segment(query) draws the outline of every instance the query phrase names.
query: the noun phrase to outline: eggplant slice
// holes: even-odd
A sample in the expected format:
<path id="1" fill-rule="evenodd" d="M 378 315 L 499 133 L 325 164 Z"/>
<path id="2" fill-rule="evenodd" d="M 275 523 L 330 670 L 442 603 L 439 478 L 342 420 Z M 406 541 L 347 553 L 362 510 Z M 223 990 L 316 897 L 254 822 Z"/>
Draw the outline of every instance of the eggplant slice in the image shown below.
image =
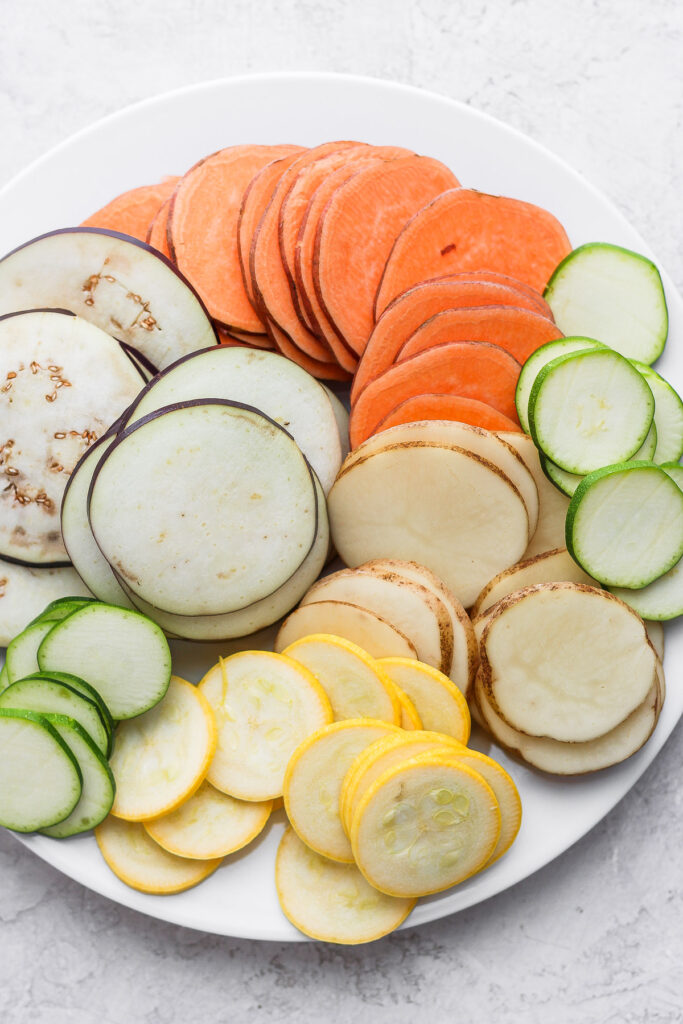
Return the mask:
<path id="1" fill-rule="evenodd" d="M 72 311 L 123 342 L 139 350 L 154 367 L 164 367 L 185 354 L 217 343 L 216 334 L 203 304 L 184 277 L 156 250 L 126 235 L 96 228 L 64 228 L 41 236 L 16 249 L 0 260 L 0 293 L 3 313 L 45 307 L 61 307 Z"/>
<path id="2" fill-rule="evenodd" d="M 32 310 L 0 318 L 0 557 L 35 566 L 69 564 L 60 529 L 60 507 L 67 480 L 81 456 L 127 408 L 140 390 L 141 377 L 115 339 L 86 320 L 61 311 Z"/>
<path id="3" fill-rule="evenodd" d="M 198 400 L 167 407 L 147 416 L 119 435 L 97 466 L 90 489 L 89 514 L 93 535 L 105 558 L 134 594 L 162 611 L 188 616 L 222 614 L 246 607 L 273 593 L 295 573 L 311 550 L 317 534 L 317 501 L 313 473 L 292 437 L 276 423 L 250 406 L 218 400 Z"/>

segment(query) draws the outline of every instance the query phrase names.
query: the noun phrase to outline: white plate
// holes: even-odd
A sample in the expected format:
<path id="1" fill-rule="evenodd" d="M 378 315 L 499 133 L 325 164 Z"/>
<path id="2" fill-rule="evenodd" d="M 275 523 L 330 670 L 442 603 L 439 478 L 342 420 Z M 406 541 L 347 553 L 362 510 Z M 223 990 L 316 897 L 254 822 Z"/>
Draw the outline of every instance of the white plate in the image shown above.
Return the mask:
<path id="1" fill-rule="evenodd" d="M 376 80 L 321 74 L 276 74 L 219 81 L 171 93 L 124 110 L 75 135 L 29 167 L 0 192 L 0 253 L 46 230 L 79 222 L 118 192 L 170 173 L 181 173 L 202 156 L 229 144 L 295 142 L 310 145 L 337 138 L 406 146 L 447 162 L 465 185 L 534 202 L 551 210 L 564 224 L 574 245 L 593 240 L 611 241 L 647 253 L 649 248 L 616 209 L 573 170 L 529 139 L 477 111 L 440 96 Z M 668 697 L 656 731 L 644 749 L 625 763 L 591 777 L 563 780 L 543 777 L 497 754 L 516 780 L 522 796 L 525 820 L 515 845 L 501 861 L 454 890 L 420 903 L 405 926 L 412 926 L 443 917 L 489 898 L 538 870 L 581 838 L 626 794 L 656 756 L 683 711 L 683 630 L 680 624 L 667 627 Z M 122 884 L 107 869 L 91 836 L 60 842 L 38 836 L 18 837 L 27 847 L 66 874 L 110 898 L 152 916 L 213 933 L 271 940 L 301 940 L 301 936 L 280 913 L 273 880 L 273 859 L 282 826 L 278 820 L 250 850 L 230 858 L 210 879 L 184 894 L 162 897 L 139 894 Z M 672 340 L 658 367 L 683 391 L 683 358 L 677 348 L 683 320 L 683 303 L 665 276 Z M 195 680 L 229 648 L 178 645 L 175 671 Z"/>

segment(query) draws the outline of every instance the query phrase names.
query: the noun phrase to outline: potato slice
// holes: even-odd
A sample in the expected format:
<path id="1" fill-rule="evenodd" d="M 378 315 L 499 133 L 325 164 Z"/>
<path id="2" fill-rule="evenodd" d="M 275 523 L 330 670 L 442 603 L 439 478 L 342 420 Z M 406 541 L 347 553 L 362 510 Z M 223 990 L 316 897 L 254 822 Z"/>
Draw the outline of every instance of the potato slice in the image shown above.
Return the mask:
<path id="1" fill-rule="evenodd" d="M 293 754 L 287 768 L 284 784 L 285 809 L 291 825 L 306 844 L 322 855 L 341 862 L 353 862 L 353 856 L 349 842 L 341 823 L 339 808 L 340 789 L 345 775 L 355 758 L 373 741 L 391 732 L 399 732 L 398 728 L 378 721 L 359 719 L 335 723 L 319 730 L 302 743 Z"/>
<path id="2" fill-rule="evenodd" d="M 407 636 L 415 648 L 419 659 L 445 673 L 450 672 L 453 654 L 453 628 L 449 613 L 444 603 L 425 587 L 402 578 L 396 574 L 367 571 L 360 567 L 352 570 L 346 569 L 332 574 L 317 582 L 302 599 L 302 605 L 329 600 L 337 600 L 355 604 L 381 616 Z"/>
<path id="3" fill-rule="evenodd" d="M 343 638 L 327 634 L 314 634 L 296 641 L 284 650 L 283 654 L 302 664 L 313 673 L 327 694 L 336 720 L 368 718 L 384 721 L 397 726 L 401 724 L 401 707 L 391 682 L 375 660 L 357 645 Z"/>
<path id="4" fill-rule="evenodd" d="M 550 482 L 542 470 L 537 449 L 531 437 L 520 432 L 498 432 L 497 436 L 518 451 L 532 475 L 536 484 L 539 500 L 539 510 L 538 525 L 523 556 L 524 561 L 545 551 L 553 550 L 565 545 L 565 526 L 566 514 L 570 499 Z"/>
<path id="5" fill-rule="evenodd" d="M 275 868 L 276 888 L 283 913 L 301 932 L 317 940 L 342 944 L 358 944 L 376 940 L 397 928 L 410 915 L 416 900 L 386 896 L 370 886 L 354 864 L 342 864 L 318 855 L 299 839 L 292 828 L 285 830 L 278 849 Z"/>
<path id="6" fill-rule="evenodd" d="M 272 809 L 272 802 L 249 802 L 238 800 L 218 791 L 205 780 L 196 792 L 179 807 L 170 813 L 152 821 L 143 822 L 144 828 L 152 839 L 170 853 L 185 858 L 206 860 L 224 857 L 248 845 L 265 827 Z"/>
<path id="7" fill-rule="evenodd" d="M 595 587 L 601 586 L 581 568 L 569 554 L 566 547 L 544 552 L 525 560 L 495 576 L 483 589 L 471 610 L 473 618 L 477 617 L 494 605 L 497 601 L 522 588 L 541 583 L 562 581 L 580 583 Z"/>
<path id="8" fill-rule="evenodd" d="M 442 601 L 450 615 L 454 638 L 452 663 L 449 677 L 464 694 L 472 682 L 478 666 L 478 648 L 470 618 L 462 604 L 435 573 L 426 567 L 415 562 L 385 559 L 376 559 L 364 564 L 361 569 L 382 573 L 392 572 L 402 577 L 423 585 Z"/>
<path id="9" fill-rule="evenodd" d="M 640 618 L 626 605 L 607 592 L 577 583 L 544 583 L 515 592 L 495 605 L 481 636 L 481 679 L 489 704 L 500 717 L 519 732 L 570 742 L 584 742 L 608 733 L 642 704 L 651 688 L 657 657 Z"/>
<path id="10" fill-rule="evenodd" d="M 664 656 L 665 638 L 663 624 L 660 622 L 652 620 L 643 620 L 647 632 L 651 643 L 660 660 L 663 661 Z"/>
<path id="11" fill-rule="evenodd" d="M 519 491 L 497 466 L 456 446 L 413 442 L 391 446 L 359 460 L 339 476 L 329 495 L 328 511 L 334 544 L 345 563 L 352 567 L 380 557 L 414 560 L 437 572 L 466 608 L 472 604 L 487 581 L 502 570 L 518 562 L 528 545 L 528 515 Z"/>
<path id="12" fill-rule="evenodd" d="M 96 840 L 103 857 L 110 869 L 127 885 L 142 892 L 154 894 L 168 894 L 181 892 L 194 886 L 205 879 L 221 865 L 222 858 L 207 860 L 181 858 L 166 851 L 149 836 L 142 824 L 124 821 L 110 816 L 95 829 Z"/>
<path id="13" fill-rule="evenodd" d="M 259 802 L 267 801 L 282 795 L 286 766 L 293 752 L 305 738 L 322 726 L 332 721 L 332 709 L 324 690 L 310 671 L 290 658 L 264 651 L 244 651 L 221 660 L 200 681 L 199 690 L 205 696 L 215 715 L 218 732 L 216 751 L 206 778 L 216 788 L 238 799 Z"/>
<path id="14" fill-rule="evenodd" d="M 356 810 L 351 827 L 351 842 L 356 864 L 370 884 L 389 895 L 409 897 L 430 895 L 460 883 L 483 867 L 491 857 L 499 839 L 501 817 L 497 801 L 491 788 L 478 773 L 448 754 L 429 752 L 409 759 L 383 773 L 364 794 Z"/>
<path id="15" fill-rule="evenodd" d="M 286 618 L 276 637 L 275 650 L 281 651 L 300 638 L 317 633 L 326 633 L 340 636 L 356 644 L 375 658 L 396 656 L 417 658 L 417 653 L 411 641 L 396 628 L 380 616 L 351 603 L 338 601 L 322 601 L 300 606 Z"/>
<path id="16" fill-rule="evenodd" d="M 546 738 L 532 737 L 519 732 L 507 725 L 493 709 L 478 674 L 475 684 L 474 691 L 485 727 L 502 747 L 528 764 L 546 773 L 568 776 L 592 773 L 622 762 L 640 749 L 650 737 L 656 725 L 662 705 L 662 697 L 659 682 L 656 677 L 643 703 L 615 728 L 594 740 L 577 743 L 568 743 Z"/>
<path id="17" fill-rule="evenodd" d="M 451 420 L 433 420 L 401 424 L 372 435 L 365 441 L 344 461 L 340 475 L 347 471 L 352 464 L 372 453 L 394 444 L 421 441 L 458 446 L 491 462 L 507 475 L 520 492 L 527 510 L 529 525 L 529 539 L 533 536 L 537 526 L 539 511 L 539 502 L 536 484 L 529 469 L 517 450 L 498 434 L 467 424 Z"/>
<path id="18" fill-rule="evenodd" d="M 430 666 L 411 659 L 387 658 L 379 661 L 381 667 L 395 684 L 406 693 L 416 708 L 425 729 L 439 732 L 451 736 L 465 745 L 469 739 L 471 724 L 466 699 L 458 688 L 442 673 Z"/>
<path id="19" fill-rule="evenodd" d="M 116 794 L 111 813 L 116 817 L 131 821 L 139 821 L 169 813 L 195 792 L 206 775 L 216 748 L 217 734 L 213 713 L 203 694 L 189 682 L 173 675 L 164 698 L 154 707 L 143 714 L 120 723 L 116 730 L 114 750 L 109 763 L 116 783 Z"/>

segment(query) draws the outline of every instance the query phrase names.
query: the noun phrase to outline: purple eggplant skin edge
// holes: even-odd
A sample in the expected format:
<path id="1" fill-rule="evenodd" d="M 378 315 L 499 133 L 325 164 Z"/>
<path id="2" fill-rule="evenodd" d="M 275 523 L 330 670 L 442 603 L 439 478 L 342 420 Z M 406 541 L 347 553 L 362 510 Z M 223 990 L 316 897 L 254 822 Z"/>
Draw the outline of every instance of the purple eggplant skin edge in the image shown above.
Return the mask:
<path id="1" fill-rule="evenodd" d="M 100 459 L 94 471 L 89 488 L 87 500 L 88 512 L 88 519 L 95 542 L 100 546 L 92 526 L 90 506 L 93 490 L 102 467 L 107 459 L 123 441 L 147 424 L 168 414 L 190 408 L 210 405 L 234 408 L 253 413 L 265 420 L 292 440 L 301 455 L 311 481 L 314 500 L 314 526 L 311 542 L 302 560 L 302 563 L 313 548 L 318 533 L 318 497 L 314 473 L 308 461 L 287 430 L 260 410 L 245 403 L 214 398 L 201 398 L 174 403 L 150 412 L 130 426 L 119 431 L 113 444 Z M 113 433 L 115 428 L 131 410 L 127 410 L 122 416 L 97 443 Z M 272 591 L 244 607 L 249 607 L 278 590 L 281 584 Z M 167 614 L 174 614 L 167 609 L 158 608 Z M 196 616 L 188 615 L 187 617 L 204 617 L 206 613 Z M 152 607 L 158 607 L 149 601 L 145 601 Z M 217 615 L 227 614 L 227 612 L 213 613 Z M 106 554 L 102 551 L 103 556 L 106 561 Z"/>
<path id="2" fill-rule="evenodd" d="M 108 229 L 102 229 L 91 227 L 76 226 L 56 229 L 39 235 L 16 247 L 0 258 L 0 264 L 5 260 L 19 251 L 44 239 L 52 236 L 66 234 L 91 234 L 109 237 L 126 242 L 143 250 L 166 265 L 193 294 L 205 315 L 216 340 L 216 345 L 220 344 L 213 321 L 204 302 L 194 287 L 176 266 L 163 254 L 147 243 L 126 234 Z"/>

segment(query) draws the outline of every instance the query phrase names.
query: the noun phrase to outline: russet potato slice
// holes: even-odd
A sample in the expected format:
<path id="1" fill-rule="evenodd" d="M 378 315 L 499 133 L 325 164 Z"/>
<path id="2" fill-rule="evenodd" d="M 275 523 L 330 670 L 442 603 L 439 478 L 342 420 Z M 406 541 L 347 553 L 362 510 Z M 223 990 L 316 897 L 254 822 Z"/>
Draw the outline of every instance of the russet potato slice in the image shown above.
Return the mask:
<path id="1" fill-rule="evenodd" d="M 522 497 L 507 475 L 489 461 L 462 448 L 417 441 L 393 445 L 360 459 L 338 477 L 329 495 L 328 509 L 334 545 L 345 563 L 353 567 L 376 558 L 392 558 L 417 561 L 439 574 L 465 607 L 472 605 L 485 583 L 502 570 L 518 562 L 528 545 L 528 515 Z"/>
<path id="2" fill-rule="evenodd" d="M 399 729 L 386 723 L 367 719 L 359 719 L 334 723 L 319 730 L 302 743 L 293 754 L 287 768 L 284 784 L 284 798 L 287 815 L 292 826 L 303 841 L 321 855 L 343 862 L 353 862 L 353 856 L 349 842 L 341 822 L 339 805 L 341 785 L 347 771 L 357 756 L 373 741 Z"/>
<path id="3" fill-rule="evenodd" d="M 417 657 L 417 653 L 411 641 L 393 625 L 377 614 L 349 602 L 335 601 L 322 601 L 298 607 L 286 618 L 279 631 L 275 643 L 275 651 L 281 651 L 298 639 L 316 633 L 326 633 L 340 636 L 356 644 L 375 658 L 390 656 Z"/>
<path id="4" fill-rule="evenodd" d="M 569 500 L 546 476 L 541 467 L 538 451 L 531 437 L 520 432 L 499 432 L 497 436 L 515 449 L 522 458 L 533 477 L 536 484 L 539 501 L 539 510 L 538 525 L 523 556 L 524 561 L 542 552 L 559 548 L 565 545 L 565 523 Z"/>
<path id="5" fill-rule="evenodd" d="M 275 878 L 278 895 L 283 913 L 300 931 L 314 939 L 342 944 L 357 944 L 376 940 L 397 928 L 407 917 L 415 905 L 415 899 L 394 898 L 381 893 L 369 885 L 355 865 L 336 862 L 317 854 L 299 839 L 291 827 L 283 835 L 276 858 Z"/>
<path id="6" fill-rule="evenodd" d="M 416 708 L 425 730 L 432 730 L 452 736 L 460 742 L 466 744 L 469 738 L 471 725 L 466 699 L 458 688 L 442 673 L 428 665 L 410 659 L 394 658 L 386 658 L 379 661 L 381 667 L 395 684 L 406 693 Z"/>
<path id="7" fill-rule="evenodd" d="M 657 658 L 641 619 L 628 607 L 607 592 L 576 583 L 558 582 L 527 587 L 496 603 L 481 636 L 481 679 L 489 702 L 498 715 L 518 732 L 570 742 L 586 742 L 611 731 L 640 705 L 650 691 Z"/>
<path id="8" fill-rule="evenodd" d="M 569 554 L 566 547 L 553 550 L 544 552 L 524 560 L 494 577 L 483 589 L 471 610 L 473 618 L 477 617 L 494 605 L 499 600 L 524 587 L 541 583 L 562 581 L 581 583 L 599 588 L 599 584 L 580 567 Z"/>
<path id="9" fill-rule="evenodd" d="M 215 715 L 218 737 L 215 754 L 206 778 L 214 787 L 238 799 L 263 802 L 282 795 L 286 768 L 292 754 L 301 742 L 318 729 L 332 721 L 332 708 L 325 692 L 313 674 L 302 665 L 287 657 L 264 651 L 244 651 L 223 659 L 206 674 L 199 684 L 199 690 L 205 696 Z"/>

